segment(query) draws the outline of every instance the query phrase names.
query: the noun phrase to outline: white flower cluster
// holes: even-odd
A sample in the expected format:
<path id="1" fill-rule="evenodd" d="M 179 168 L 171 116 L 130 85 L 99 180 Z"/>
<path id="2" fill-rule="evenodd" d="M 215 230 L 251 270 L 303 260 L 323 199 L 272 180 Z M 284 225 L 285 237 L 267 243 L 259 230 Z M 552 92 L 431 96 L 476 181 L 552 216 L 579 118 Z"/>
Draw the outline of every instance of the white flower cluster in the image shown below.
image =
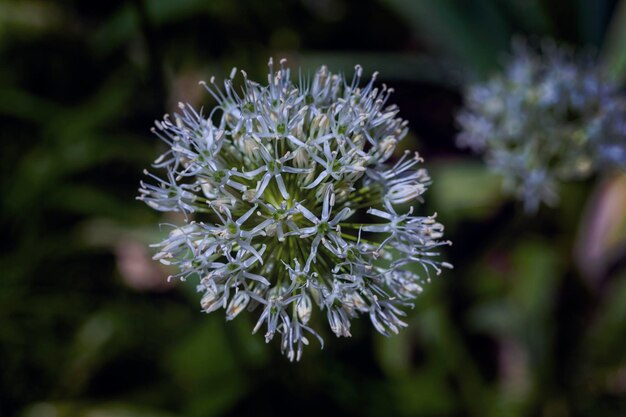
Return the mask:
<path id="1" fill-rule="evenodd" d="M 495 75 L 485 82 L 469 86 L 465 99 L 465 108 L 459 114 L 457 120 L 462 129 L 457 139 L 458 145 L 484 154 L 489 166 L 504 177 L 504 187 L 524 202 L 527 211 L 536 211 L 542 202 L 551 205 L 558 201 L 558 185 L 560 181 L 582 178 L 608 166 L 620 166 L 626 168 L 626 101 L 618 95 L 618 89 L 603 77 L 602 71 L 589 56 L 577 56 L 565 48 L 546 41 L 539 52 L 535 52 L 523 42 L 514 44 L 514 55 L 503 72 Z"/>
<path id="2" fill-rule="evenodd" d="M 364 86 L 359 86 L 363 70 L 358 66 L 351 82 L 321 66 L 312 79 L 300 76 L 295 85 L 283 60 L 275 73 L 270 59 L 267 86 L 249 80 L 245 72 L 239 87 L 235 87 L 235 69 L 221 90 L 213 80 L 205 86 L 219 104 L 207 117 L 188 105 L 180 105 L 181 113 L 157 122 L 154 131 L 168 146 L 168 151 L 156 160 L 153 167 L 166 170 L 163 179 L 149 173 L 154 184 L 141 183 L 140 199 L 156 210 L 182 212 L 188 220 L 183 226 L 174 228 L 167 239 L 159 244 L 155 260 L 180 268 L 176 277 L 198 276 L 202 310 L 209 313 L 224 307 L 228 321 L 244 310 L 262 310 L 254 331 L 264 328 L 266 342 L 278 334 L 282 337 L 281 348 L 290 360 L 299 359 L 310 334 L 323 341 L 313 327 L 313 306 L 323 311 L 334 335 L 350 337 L 350 320 L 366 313 L 377 330 L 387 336 L 406 326 L 401 308 L 421 292 L 431 273 L 451 265 L 435 260 L 444 228 L 431 217 L 414 216 L 412 208 L 401 214 L 395 210 L 399 205 L 416 203 L 431 181 L 426 171 L 419 167 L 420 157 L 406 153 L 390 167 L 387 163 L 407 131 L 406 122 L 398 117 L 398 107 L 386 105 L 391 89 L 374 85 L 375 76 Z"/>

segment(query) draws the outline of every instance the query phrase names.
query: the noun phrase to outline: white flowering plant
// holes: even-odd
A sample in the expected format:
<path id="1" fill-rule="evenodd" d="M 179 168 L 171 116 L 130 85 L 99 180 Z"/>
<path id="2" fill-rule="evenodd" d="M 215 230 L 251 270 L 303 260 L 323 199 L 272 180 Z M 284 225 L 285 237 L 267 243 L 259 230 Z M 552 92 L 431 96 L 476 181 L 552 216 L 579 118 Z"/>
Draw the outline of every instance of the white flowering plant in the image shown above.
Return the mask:
<path id="1" fill-rule="evenodd" d="M 610 167 L 626 168 L 626 101 L 615 84 L 608 79 L 603 69 L 590 54 L 584 55 L 546 40 L 537 51 L 521 39 L 513 44 L 513 54 L 502 72 L 496 73 L 486 81 L 473 84 L 466 89 L 464 108 L 458 113 L 457 120 L 461 130 L 457 138 L 457 144 L 484 155 L 487 165 L 502 176 L 504 188 L 523 202 L 527 212 L 536 212 L 542 203 L 553 206 L 559 202 L 559 184 L 564 181 L 587 178 L 594 173 Z"/>
<path id="2" fill-rule="evenodd" d="M 387 336 L 406 326 L 402 317 L 431 275 L 450 265 L 437 259 L 439 247 L 450 243 L 442 240 L 443 226 L 432 216 L 415 216 L 413 204 L 419 202 L 431 181 L 417 154 L 407 152 L 394 161 L 394 150 L 407 133 L 407 122 L 398 117 L 398 106 L 386 104 L 393 89 L 375 86 L 376 73 L 366 85 L 361 86 L 362 70 L 358 65 L 351 81 L 322 67 L 311 77 L 299 76 L 296 84 L 284 60 L 276 71 L 270 59 L 267 86 L 251 81 L 244 71 L 237 87 L 235 68 L 221 89 L 213 79 L 203 84 L 218 104 L 208 115 L 183 103 L 179 113 L 157 122 L 153 131 L 167 144 L 167 151 L 156 160 L 153 167 L 165 172 L 161 177 L 146 171 L 151 180 L 141 183 L 139 199 L 158 211 L 184 213 L 185 224 L 173 227 L 167 238 L 154 246 L 159 250 L 154 258 L 180 271 L 173 277 L 200 279 L 196 289 L 202 293 L 201 309 L 209 313 L 223 308 L 229 321 L 246 309 L 261 311 L 253 332 L 264 329 L 266 342 L 279 333 L 282 351 L 291 360 L 299 360 L 311 336 L 323 343 L 315 324 L 313 309 L 318 307 L 335 336 L 350 336 L 351 319 L 365 313 L 379 332 Z"/>

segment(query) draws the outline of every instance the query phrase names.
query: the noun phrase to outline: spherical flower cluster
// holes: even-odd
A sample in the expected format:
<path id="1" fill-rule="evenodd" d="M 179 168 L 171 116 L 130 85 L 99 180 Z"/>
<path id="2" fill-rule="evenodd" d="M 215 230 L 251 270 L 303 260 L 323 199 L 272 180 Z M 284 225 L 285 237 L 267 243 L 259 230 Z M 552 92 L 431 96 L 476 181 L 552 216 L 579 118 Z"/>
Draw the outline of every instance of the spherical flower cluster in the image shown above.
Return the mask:
<path id="1" fill-rule="evenodd" d="M 261 311 L 253 332 L 264 329 L 266 342 L 280 334 L 282 351 L 290 360 L 299 359 L 311 336 L 323 340 L 315 329 L 314 306 L 318 307 L 335 336 L 350 336 L 351 319 L 365 313 L 378 331 L 387 336 L 405 326 L 403 309 L 419 294 L 431 274 L 451 265 L 436 260 L 438 246 L 449 243 L 441 241 L 443 228 L 433 217 L 416 216 L 408 205 L 420 200 L 430 181 L 427 171 L 419 167 L 420 157 L 406 153 L 393 164 L 388 164 L 399 141 L 407 134 L 407 123 L 398 117 L 398 107 L 386 104 L 392 89 L 374 86 L 375 75 L 365 86 L 359 86 L 363 70 L 358 66 L 351 82 L 321 66 L 312 79 L 301 76 L 295 84 L 283 60 L 275 73 L 270 59 L 267 86 L 251 81 L 243 70 L 239 88 L 235 86 L 235 69 L 220 89 L 214 80 L 204 85 L 219 105 L 206 116 L 188 105 L 180 104 L 180 113 L 157 122 L 154 131 L 169 147 L 153 164 L 166 172 L 162 178 L 149 173 L 153 184 L 141 182 L 140 199 L 156 210 L 184 213 L 186 224 L 173 228 L 166 239 L 157 245 L 156 260 L 179 269 L 178 278 L 198 277 L 202 310 L 208 313 L 223 308 L 229 321 L 246 309 Z"/>
<path id="2" fill-rule="evenodd" d="M 465 95 L 465 108 L 459 113 L 457 120 L 462 130 L 457 139 L 458 145 L 484 154 L 489 166 L 504 177 L 504 187 L 524 202 L 527 211 L 536 211 L 541 202 L 552 205 L 558 202 L 558 185 L 560 181 L 583 178 L 602 168 L 613 165 L 626 167 L 626 101 L 618 96 L 616 87 L 605 79 L 601 70 L 589 56 L 577 56 L 567 49 L 548 42 L 544 43 L 540 51 L 534 51 L 522 41 L 514 44 L 514 54 L 503 73 L 495 75 L 485 82 L 470 86 Z"/>

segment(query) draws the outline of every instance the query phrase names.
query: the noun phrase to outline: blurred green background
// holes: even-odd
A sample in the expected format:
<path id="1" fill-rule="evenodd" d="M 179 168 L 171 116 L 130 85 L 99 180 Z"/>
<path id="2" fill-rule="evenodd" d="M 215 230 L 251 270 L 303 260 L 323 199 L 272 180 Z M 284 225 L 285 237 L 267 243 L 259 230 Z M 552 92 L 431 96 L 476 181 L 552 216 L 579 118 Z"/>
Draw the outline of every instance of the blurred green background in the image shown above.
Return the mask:
<path id="1" fill-rule="evenodd" d="M 617 172 L 564 186 L 560 207 L 542 210 L 535 216 L 525 216 L 520 205 L 501 195 L 499 179 L 488 172 L 479 158 L 454 148 L 454 115 L 462 103 L 462 85 L 497 71 L 515 34 L 537 39 L 548 37 L 595 50 L 616 81 L 626 76 L 626 1 L 599 0 L 151 0 L 91 2 L 82 1 L 0 0 L 0 170 L 2 238 L 0 244 L 0 415 L 28 417 L 101 416 L 333 416 L 626 416 L 626 178 Z M 433 282 L 409 314 L 410 327 L 394 338 L 384 338 L 364 319 L 356 320 L 352 338 L 336 340 L 327 334 L 325 350 L 309 346 L 301 362 L 292 364 L 279 354 L 278 346 L 250 333 L 255 318 L 248 313 L 227 324 L 223 314 L 201 315 L 194 284 L 166 283 L 167 271 L 151 260 L 147 244 L 159 240 L 158 222 L 180 220 L 160 216 L 135 199 L 142 171 L 164 148 L 149 131 L 154 119 L 174 110 L 178 101 L 210 106 L 212 100 L 198 85 L 198 80 L 227 76 L 232 66 L 245 69 L 252 79 L 265 80 L 267 57 L 287 57 L 291 66 L 312 69 L 321 64 L 349 75 L 358 62 L 396 90 L 392 98 L 412 129 L 403 147 L 419 150 L 434 180 L 422 212 L 436 212 L 454 244 L 444 256 L 456 266 Z"/>

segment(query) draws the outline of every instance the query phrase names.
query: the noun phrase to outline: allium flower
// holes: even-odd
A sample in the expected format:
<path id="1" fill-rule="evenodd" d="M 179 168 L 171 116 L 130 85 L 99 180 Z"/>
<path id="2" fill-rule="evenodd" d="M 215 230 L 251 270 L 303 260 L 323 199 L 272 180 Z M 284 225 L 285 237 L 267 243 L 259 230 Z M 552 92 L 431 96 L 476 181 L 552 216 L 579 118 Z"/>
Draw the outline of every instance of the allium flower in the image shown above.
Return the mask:
<path id="1" fill-rule="evenodd" d="M 253 332 L 263 329 L 267 341 L 280 334 L 282 351 L 290 360 L 299 359 L 311 335 L 323 342 L 314 325 L 316 316 L 323 316 L 336 336 L 350 336 L 351 319 L 365 313 L 379 332 L 388 335 L 406 326 L 403 309 L 420 293 L 431 274 L 451 265 L 436 260 L 438 246 L 449 243 L 441 241 L 443 226 L 432 217 L 414 216 L 412 207 L 399 212 L 403 205 L 418 202 L 431 181 L 418 156 L 406 153 L 394 163 L 389 163 L 398 143 L 407 133 L 407 123 L 398 117 L 398 107 L 386 105 L 392 89 L 374 86 L 375 75 L 365 86 L 360 86 L 362 71 L 358 66 L 351 82 L 321 66 L 312 79 L 300 76 L 297 84 L 293 82 L 283 60 L 275 73 L 270 59 L 267 86 L 249 80 L 243 71 L 242 87 L 234 87 L 235 69 L 221 90 L 212 78 L 206 88 L 219 104 L 208 116 L 180 103 L 181 113 L 157 122 L 154 131 L 170 148 L 153 165 L 165 171 L 162 179 L 152 174 L 153 184 L 141 183 L 139 199 L 158 211 L 184 213 L 186 224 L 173 228 L 168 238 L 157 245 L 156 260 L 179 268 L 178 278 L 198 277 L 202 311 L 210 312 L 223 308 L 229 321 L 246 309 L 261 311 Z"/>
<path id="2" fill-rule="evenodd" d="M 558 200 L 558 185 L 560 181 L 583 178 L 604 167 L 614 165 L 626 167 L 626 101 L 617 95 L 617 88 L 604 77 L 601 70 L 589 56 L 576 56 L 571 51 L 547 41 L 537 53 L 521 41 L 514 45 L 514 54 L 503 73 L 495 75 L 485 82 L 470 86 L 466 92 L 465 109 L 460 112 L 457 119 L 462 130 L 457 139 L 458 145 L 484 154 L 489 166 L 504 177 L 504 187 L 524 202 L 527 211 L 536 211 L 541 202 L 553 206 Z"/>

